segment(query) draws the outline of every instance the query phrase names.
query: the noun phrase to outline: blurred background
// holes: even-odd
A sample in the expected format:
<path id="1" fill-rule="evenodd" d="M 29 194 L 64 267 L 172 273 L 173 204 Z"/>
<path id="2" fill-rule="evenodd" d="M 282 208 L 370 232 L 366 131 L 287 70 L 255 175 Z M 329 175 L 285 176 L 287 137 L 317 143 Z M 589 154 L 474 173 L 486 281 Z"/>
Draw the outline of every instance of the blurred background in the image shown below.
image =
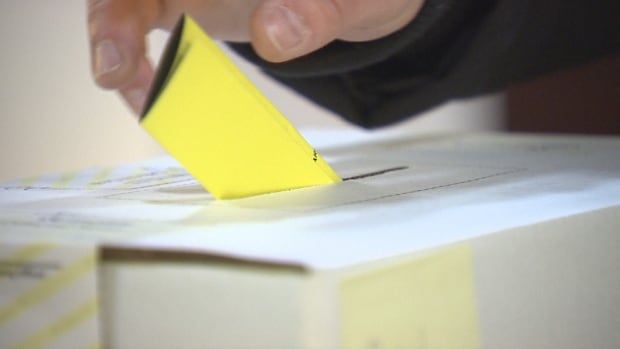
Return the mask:
<path id="1" fill-rule="evenodd" d="M 0 181 L 54 172 L 69 171 L 91 166 L 120 164 L 164 154 L 161 150 L 139 126 L 129 110 L 114 93 L 97 89 L 91 78 L 86 28 L 86 0 L 2 0 L 0 4 L 0 39 L 2 54 L 0 69 L 3 79 L 0 89 Z M 399 126 L 408 132 L 421 133 L 512 129 L 530 131 L 534 130 L 553 131 L 557 125 L 556 108 L 566 104 L 562 95 L 550 95 L 546 86 L 556 84 L 555 89 L 568 85 L 573 86 L 569 91 L 577 101 L 584 95 L 578 87 L 583 84 L 574 82 L 574 76 L 563 73 L 511 89 L 507 95 L 502 94 L 486 96 L 472 100 L 451 103 L 431 111 Z M 329 113 L 298 97 L 265 77 L 252 66 L 235 58 L 246 73 L 301 131 L 321 129 L 342 129 L 351 127 Z M 615 68 L 614 59 L 592 68 L 581 68 L 576 75 L 595 76 L 589 80 L 593 86 L 601 84 L 597 76 L 608 82 L 603 94 L 612 99 L 619 96 L 620 69 Z M 157 60 L 168 34 L 161 32 L 154 32 L 149 39 L 151 55 Z M 585 113 L 582 109 L 566 108 L 562 115 Z M 608 112 L 618 120 L 620 114 L 612 108 Z M 520 115 L 521 124 L 512 122 L 514 115 Z M 601 98 L 601 93 L 591 93 L 593 98 Z M 540 119 L 544 121 L 547 128 L 541 127 Z M 609 123 L 603 125 L 610 132 Z M 595 110 L 599 114 L 607 111 Z"/>

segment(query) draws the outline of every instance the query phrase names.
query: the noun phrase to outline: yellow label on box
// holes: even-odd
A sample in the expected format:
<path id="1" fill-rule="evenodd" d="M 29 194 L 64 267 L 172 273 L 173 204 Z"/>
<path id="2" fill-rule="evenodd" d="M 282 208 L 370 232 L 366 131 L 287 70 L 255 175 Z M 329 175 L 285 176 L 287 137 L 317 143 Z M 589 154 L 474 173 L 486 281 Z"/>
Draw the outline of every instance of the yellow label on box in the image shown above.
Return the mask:
<path id="1" fill-rule="evenodd" d="M 480 347 L 479 331 L 474 289 L 472 253 L 469 246 L 464 245 L 446 249 L 428 256 L 383 269 L 346 279 L 341 286 L 342 308 L 342 348 L 351 349 L 369 348 L 384 349 L 409 348 L 476 349 Z"/>
<path id="2" fill-rule="evenodd" d="M 217 198 L 230 199 L 305 187 L 340 182 L 340 178 L 289 122 L 256 88 L 237 68 L 193 20 L 185 16 L 177 26 L 162 63 L 141 122 L 142 126 L 210 192 Z"/>

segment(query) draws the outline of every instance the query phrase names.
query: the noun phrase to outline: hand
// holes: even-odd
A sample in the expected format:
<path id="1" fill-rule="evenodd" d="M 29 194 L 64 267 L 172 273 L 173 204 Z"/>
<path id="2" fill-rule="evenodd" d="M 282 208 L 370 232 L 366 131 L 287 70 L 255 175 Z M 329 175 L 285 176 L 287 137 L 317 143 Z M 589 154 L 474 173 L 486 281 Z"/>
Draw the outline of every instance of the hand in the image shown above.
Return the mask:
<path id="1" fill-rule="evenodd" d="M 154 28 L 171 29 L 182 13 L 190 14 L 212 37 L 232 41 L 250 41 L 258 54 L 267 61 L 282 62 L 310 53 L 337 39 L 349 41 L 365 41 L 380 38 L 398 30 L 411 21 L 418 13 L 425 0 L 204 0 L 88 0 L 88 16 L 93 74 L 98 84 L 104 88 L 118 90 L 136 114 L 141 111 L 154 72 L 151 64 L 145 56 L 145 35 Z"/>

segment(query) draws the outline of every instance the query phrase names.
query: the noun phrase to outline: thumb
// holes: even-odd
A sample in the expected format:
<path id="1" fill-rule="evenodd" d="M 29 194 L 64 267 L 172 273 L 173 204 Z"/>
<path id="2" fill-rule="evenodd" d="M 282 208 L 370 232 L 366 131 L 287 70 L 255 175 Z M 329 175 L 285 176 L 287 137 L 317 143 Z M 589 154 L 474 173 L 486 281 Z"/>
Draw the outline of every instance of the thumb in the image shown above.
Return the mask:
<path id="1" fill-rule="evenodd" d="M 266 60 L 274 62 L 281 62 L 302 56 L 318 49 L 337 39 L 353 41 L 364 41 L 376 39 L 392 33 L 403 27 L 415 17 L 423 4 L 424 0 L 386 0 L 382 1 L 370 0 L 265 0 L 257 8 L 252 17 L 251 26 L 251 32 L 252 44 L 259 55 Z"/>

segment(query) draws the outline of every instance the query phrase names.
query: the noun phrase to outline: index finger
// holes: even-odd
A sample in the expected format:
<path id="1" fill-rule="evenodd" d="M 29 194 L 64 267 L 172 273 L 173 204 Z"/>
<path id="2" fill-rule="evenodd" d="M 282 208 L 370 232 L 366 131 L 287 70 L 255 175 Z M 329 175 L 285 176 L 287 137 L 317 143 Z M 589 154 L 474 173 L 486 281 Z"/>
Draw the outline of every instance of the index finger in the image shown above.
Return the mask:
<path id="1" fill-rule="evenodd" d="M 146 49 L 145 36 L 157 21 L 160 12 L 159 1 L 155 0 L 88 0 L 88 22 L 91 57 L 91 65 L 94 78 L 101 87 L 112 89 L 119 89 L 132 83 L 138 72 L 145 56 Z"/>

